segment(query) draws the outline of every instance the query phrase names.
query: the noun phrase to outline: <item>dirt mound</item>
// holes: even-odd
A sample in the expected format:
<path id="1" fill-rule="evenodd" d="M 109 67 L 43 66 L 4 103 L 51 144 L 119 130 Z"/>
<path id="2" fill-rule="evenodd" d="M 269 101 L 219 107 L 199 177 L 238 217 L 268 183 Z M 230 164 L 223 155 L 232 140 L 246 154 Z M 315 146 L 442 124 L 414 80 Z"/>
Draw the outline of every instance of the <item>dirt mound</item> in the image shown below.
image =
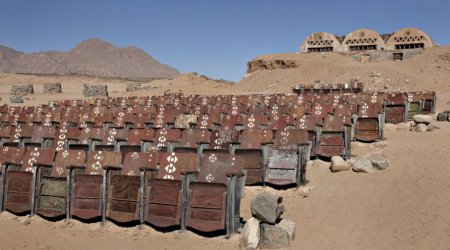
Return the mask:
<path id="1" fill-rule="evenodd" d="M 67 52 L 52 51 L 26 54 L 0 45 L 0 72 L 7 72 L 33 74 L 62 75 L 83 75 L 109 77 L 132 78 L 172 78 L 180 74 L 177 70 L 167 65 L 162 64 L 149 55 L 144 51 L 136 47 L 118 48 L 107 42 L 96 39 L 91 39 L 82 42 L 73 49 Z"/>

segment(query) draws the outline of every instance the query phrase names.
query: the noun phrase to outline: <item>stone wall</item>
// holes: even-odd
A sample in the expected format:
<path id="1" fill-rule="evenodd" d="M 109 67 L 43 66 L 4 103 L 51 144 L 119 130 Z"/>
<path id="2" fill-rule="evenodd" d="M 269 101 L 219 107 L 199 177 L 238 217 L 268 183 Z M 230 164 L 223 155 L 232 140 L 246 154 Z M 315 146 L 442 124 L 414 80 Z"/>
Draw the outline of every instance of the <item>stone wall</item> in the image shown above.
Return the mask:
<path id="1" fill-rule="evenodd" d="M 94 85 L 88 84 L 84 84 L 84 86 L 83 93 L 84 97 L 103 96 L 108 96 L 108 94 L 107 85 L 98 84 Z"/>
<path id="2" fill-rule="evenodd" d="M 45 83 L 43 86 L 43 93 L 45 94 L 49 94 L 62 93 L 61 83 Z"/>
<path id="3" fill-rule="evenodd" d="M 11 88 L 11 95 L 20 96 L 24 96 L 29 95 L 34 93 L 33 85 L 32 84 L 29 84 L 25 85 L 12 85 Z"/>
<path id="4" fill-rule="evenodd" d="M 142 90 L 142 88 L 141 83 L 127 83 L 126 88 L 126 92 L 132 92 Z"/>

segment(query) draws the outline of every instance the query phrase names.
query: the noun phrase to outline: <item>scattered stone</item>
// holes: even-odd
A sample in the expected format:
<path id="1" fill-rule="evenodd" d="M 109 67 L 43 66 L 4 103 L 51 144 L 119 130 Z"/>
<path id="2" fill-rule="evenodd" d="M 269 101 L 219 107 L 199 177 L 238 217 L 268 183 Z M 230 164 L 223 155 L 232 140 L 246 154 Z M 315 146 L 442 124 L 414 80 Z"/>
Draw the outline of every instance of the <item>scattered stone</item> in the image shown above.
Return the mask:
<path id="1" fill-rule="evenodd" d="M 62 93 L 62 90 L 61 83 L 45 83 L 43 86 L 43 93 L 46 94 L 51 94 Z"/>
<path id="2" fill-rule="evenodd" d="M 11 95 L 10 98 L 10 102 L 13 103 L 23 103 L 24 101 L 22 97 L 23 96 L 17 95 Z"/>
<path id="3" fill-rule="evenodd" d="M 401 123 L 397 124 L 397 130 L 409 131 L 411 128 L 411 124 L 408 122 L 404 123 Z"/>
<path id="4" fill-rule="evenodd" d="M 25 85 L 12 85 L 11 88 L 11 95 L 22 96 L 24 96 L 29 95 L 34 93 L 33 85 L 32 84 L 29 84 Z"/>
<path id="5" fill-rule="evenodd" d="M 437 116 L 437 121 L 448 121 L 449 115 L 448 117 L 448 113 L 439 113 Z"/>
<path id="6" fill-rule="evenodd" d="M 282 219 L 276 226 L 281 228 L 287 232 L 289 237 L 290 242 L 291 241 L 295 239 L 295 235 L 296 223 L 291 220 L 286 219 Z"/>
<path id="7" fill-rule="evenodd" d="M 415 130 L 417 132 L 426 132 L 427 130 L 427 125 L 423 123 L 420 123 L 416 125 Z"/>
<path id="8" fill-rule="evenodd" d="M 370 146 L 370 144 L 357 141 L 353 142 L 351 142 L 351 148 L 354 149 L 362 149 L 369 148 Z"/>
<path id="9" fill-rule="evenodd" d="M 260 240 L 260 226 L 259 222 L 256 218 L 252 217 L 251 218 L 247 220 L 241 233 L 240 248 L 243 249 L 255 249 L 258 247 Z"/>
<path id="10" fill-rule="evenodd" d="M 419 123 L 430 124 L 432 121 L 432 117 L 427 115 L 422 115 L 418 114 L 420 115 L 414 115 L 413 118 L 414 122 Z"/>
<path id="11" fill-rule="evenodd" d="M 385 123 L 384 130 L 385 130 L 394 131 L 392 130 L 397 130 L 397 125 L 395 124 L 387 123 L 386 125 Z"/>
<path id="12" fill-rule="evenodd" d="M 285 211 L 284 207 L 281 203 L 282 201 L 282 197 L 277 195 L 273 195 L 266 192 L 257 195 L 251 202 L 251 212 L 253 216 L 261 221 L 266 223 L 275 224 L 283 212 Z"/>
<path id="13" fill-rule="evenodd" d="M 190 128 L 191 123 L 192 124 L 196 124 L 198 116 L 190 114 L 181 114 L 176 117 L 175 126 L 175 128 L 183 128 L 185 129 Z"/>
<path id="14" fill-rule="evenodd" d="M 384 157 L 380 155 L 376 155 L 371 160 L 373 167 L 379 170 L 383 170 L 387 168 L 388 167 L 390 163 L 389 160 L 385 159 Z"/>
<path id="15" fill-rule="evenodd" d="M 269 249 L 286 248 L 290 246 L 289 236 L 287 232 L 281 228 L 279 227 L 263 223 L 261 227 L 262 233 L 262 235 L 261 240 L 259 245 L 261 249 Z"/>
<path id="16" fill-rule="evenodd" d="M 358 172 L 368 173 L 372 173 L 373 172 L 373 168 L 372 163 L 369 159 L 364 158 L 360 158 L 354 162 L 352 167 L 353 171 Z"/>
<path id="17" fill-rule="evenodd" d="M 372 148 L 379 149 L 386 148 L 388 144 L 386 141 L 377 141 L 379 142 L 374 142 L 370 144 L 371 149 Z"/>
<path id="18" fill-rule="evenodd" d="M 99 84 L 95 85 L 85 84 L 84 85 L 83 93 L 84 97 L 103 96 L 108 96 L 108 94 L 107 85 L 103 85 Z"/>
<path id="19" fill-rule="evenodd" d="M 127 83 L 126 88 L 126 92 L 133 92 L 142 90 L 142 88 L 141 83 Z"/>
<path id="20" fill-rule="evenodd" d="M 349 163 L 344 160 L 341 156 L 333 156 L 331 159 L 331 166 L 330 168 L 332 172 L 349 171 L 351 167 Z"/>

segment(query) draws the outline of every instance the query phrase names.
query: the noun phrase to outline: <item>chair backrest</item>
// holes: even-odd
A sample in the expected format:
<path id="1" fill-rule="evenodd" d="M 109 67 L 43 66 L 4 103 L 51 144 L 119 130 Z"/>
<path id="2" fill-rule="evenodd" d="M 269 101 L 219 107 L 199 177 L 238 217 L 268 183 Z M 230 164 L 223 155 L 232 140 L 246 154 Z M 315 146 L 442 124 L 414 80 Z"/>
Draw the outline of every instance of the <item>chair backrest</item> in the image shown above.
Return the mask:
<path id="1" fill-rule="evenodd" d="M 239 148 L 242 149 L 260 149 L 263 144 L 266 144 L 271 142 L 273 137 L 273 133 L 272 130 L 266 129 L 245 129 L 241 132 L 239 140 L 240 144 Z"/>
<path id="2" fill-rule="evenodd" d="M 35 166 L 37 164 L 39 165 L 52 166 L 54 159 L 55 155 L 55 151 L 53 149 L 43 148 L 36 148 L 32 147 L 27 149 L 24 157 L 22 163 L 22 167 L 21 165 L 20 171 L 26 171 L 30 172 Z"/>
<path id="3" fill-rule="evenodd" d="M 227 184 L 227 175 L 233 173 L 240 173 L 243 167 L 242 158 L 236 155 L 222 154 L 209 153 L 205 153 L 201 160 L 201 166 L 198 178 L 198 181 L 203 182 L 216 183 L 220 183 Z"/>
<path id="4" fill-rule="evenodd" d="M 15 165 L 20 165 L 22 161 L 23 157 L 25 153 L 25 148 L 13 147 L 0 147 L 0 155 L 2 163 L 10 164 Z"/>
<path id="5" fill-rule="evenodd" d="M 181 132 L 179 129 L 161 128 L 156 131 L 155 136 L 155 143 L 157 147 L 166 147 L 168 146 L 170 142 L 179 142 L 181 137 Z"/>
<path id="6" fill-rule="evenodd" d="M 199 144 L 204 143 L 209 143 L 210 141 L 211 133 L 209 130 L 205 129 L 187 129 L 182 132 L 181 136 L 180 145 L 182 147 L 192 148 L 196 148 Z"/>
<path id="7" fill-rule="evenodd" d="M 128 131 L 124 129 L 108 128 L 104 134 L 103 135 L 103 144 L 106 145 L 113 145 L 118 141 L 126 141 L 128 137 L 127 132 Z"/>
<path id="8" fill-rule="evenodd" d="M 105 172 L 103 168 L 103 166 L 111 166 L 120 167 L 121 165 L 121 161 L 122 155 L 120 152 L 106 151 L 93 151 L 88 154 L 86 167 L 85 170 L 85 174 L 96 175 L 103 175 Z"/>
<path id="9" fill-rule="evenodd" d="M 377 118 L 379 113 L 380 113 L 381 109 L 380 105 L 377 103 L 372 103 L 362 102 L 358 107 L 358 116 L 362 118 Z"/>
<path id="10" fill-rule="evenodd" d="M 307 130 L 301 129 L 290 129 L 284 128 L 286 129 L 276 131 L 274 142 L 273 149 L 277 150 L 288 151 L 297 151 L 299 146 L 299 145 L 303 144 L 308 143 L 308 134 Z"/>
<path id="11" fill-rule="evenodd" d="M 144 168 L 151 169 L 156 169 L 158 161 L 158 154 L 155 152 L 148 152 L 144 153 L 140 152 L 130 152 L 125 155 L 122 171 L 122 174 L 131 176 L 135 176 L 139 175 L 140 169 Z"/>
<path id="12" fill-rule="evenodd" d="M 212 132 L 210 139 L 210 143 L 209 148 L 216 149 L 224 149 L 228 150 L 231 143 L 236 142 L 238 142 L 239 138 L 239 133 L 234 130 L 229 130 L 219 129 L 221 130 L 216 130 Z"/>
<path id="13" fill-rule="evenodd" d="M 324 118 L 323 131 L 334 131 L 339 132 L 344 131 L 344 126 L 351 126 L 351 117 L 347 116 L 328 116 Z"/>
<path id="14" fill-rule="evenodd" d="M 181 180 L 182 172 L 187 171 L 191 172 L 193 171 L 197 171 L 198 159 L 196 153 L 172 152 L 162 152 L 160 162 L 160 167 L 157 176 L 158 179 Z"/>
<path id="15" fill-rule="evenodd" d="M 141 142 L 147 142 L 154 141 L 154 139 L 155 131 L 152 129 L 131 129 L 128 134 L 128 144 L 131 145 L 141 145 Z"/>
<path id="16" fill-rule="evenodd" d="M 82 150 L 65 150 L 57 152 L 54 164 L 52 170 L 50 174 L 51 177 L 65 177 L 67 176 L 67 172 L 66 168 L 69 166 L 84 166 L 84 165 L 86 161 L 86 152 Z"/>

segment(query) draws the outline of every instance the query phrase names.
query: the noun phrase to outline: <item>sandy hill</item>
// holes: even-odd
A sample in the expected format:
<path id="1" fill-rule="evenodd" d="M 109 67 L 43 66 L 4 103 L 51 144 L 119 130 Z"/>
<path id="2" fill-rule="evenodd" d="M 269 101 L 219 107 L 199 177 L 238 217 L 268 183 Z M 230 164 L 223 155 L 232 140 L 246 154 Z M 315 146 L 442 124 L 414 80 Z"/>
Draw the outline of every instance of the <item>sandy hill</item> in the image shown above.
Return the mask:
<path id="1" fill-rule="evenodd" d="M 419 54 L 402 61 L 394 61 L 383 58 L 378 59 L 368 63 L 363 63 L 351 56 L 334 53 L 287 54 L 272 54 L 259 56 L 248 63 L 248 74 L 236 85 L 237 91 L 251 92 L 255 91 L 270 92 L 290 92 L 292 87 L 297 84 L 312 84 L 316 83 L 325 84 L 345 83 L 351 79 L 358 78 L 369 88 L 374 89 L 401 90 L 430 90 L 447 91 L 450 78 L 450 46 L 445 46 L 425 50 Z"/>
<path id="2" fill-rule="evenodd" d="M 73 49 L 67 52 L 52 51 L 27 54 L 4 46 L 0 46 L 0 72 L 7 72 L 31 74 L 66 75 L 83 75 L 109 77 L 132 78 L 171 78 L 180 74 L 177 70 L 167 65 L 162 64 L 149 55 L 144 51 L 136 47 L 118 48 L 107 42 L 96 39 L 90 39 L 82 42 Z"/>

